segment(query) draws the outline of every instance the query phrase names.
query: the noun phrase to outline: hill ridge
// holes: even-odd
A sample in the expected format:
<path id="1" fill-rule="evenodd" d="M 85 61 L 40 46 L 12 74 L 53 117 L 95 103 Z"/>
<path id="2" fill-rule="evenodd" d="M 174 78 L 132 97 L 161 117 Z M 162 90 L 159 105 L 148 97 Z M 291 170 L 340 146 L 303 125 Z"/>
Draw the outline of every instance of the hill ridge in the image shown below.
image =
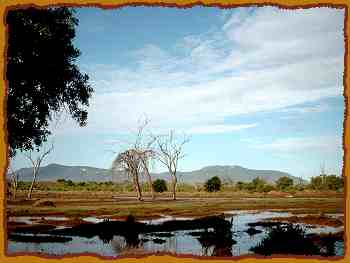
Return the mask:
<path id="1" fill-rule="evenodd" d="M 205 166 L 199 169 L 188 172 L 178 172 L 180 182 L 191 183 L 202 183 L 213 176 L 219 176 L 223 181 L 234 182 L 240 181 L 247 182 L 257 177 L 259 177 L 269 182 L 273 182 L 283 176 L 291 177 L 295 182 L 300 179 L 288 173 L 276 170 L 266 170 L 252 169 L 237 165 L 211 165 L 209 166 Z M 38 176 L 38 181 L 55 181 L 59 179 L 69 179 L 75 182 L 88 181 L 106 182 L 107 181 L 122 181 L 127 180 L 125 173 L 119 172 L 114 174 L 108 169 L 97 168 L 90 166 L 68 166 L 55 163 L 51 163 L 46 166 L 41 167 Z M 19 180 L 26 181 L 30 181 L 32 177 L 32 168 L 22 168 L 17 171 L 19 175 Z M 152 173 L 152 177 L 155 178 L 169 179 L 169 175 L 166 171 L 161 173 Z"/>

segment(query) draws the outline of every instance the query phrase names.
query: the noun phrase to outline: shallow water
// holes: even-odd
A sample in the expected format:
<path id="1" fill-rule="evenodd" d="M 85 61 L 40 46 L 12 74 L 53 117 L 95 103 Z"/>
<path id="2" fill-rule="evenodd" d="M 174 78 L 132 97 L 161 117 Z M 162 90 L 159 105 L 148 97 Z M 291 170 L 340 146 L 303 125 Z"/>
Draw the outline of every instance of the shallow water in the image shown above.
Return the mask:
<path id="1" fill-rule="evenodd" d="M 166 215 L 161 215 L 161 217 L 156 219 L 142 220 L 138 221 L 144 223 L 158 225 L 156 224 L 161 224 L 167 221 L 178 220 L 178 221 L 185 220 L 190 220 L 193 218 L 187 217 L 177 217 Z"/>
<path id="2" fill-rule="evenodd" d="M 202 256 L 212 256 L 216 247 L 210 246 L 204 246 L 196 237 L 189 234 L 196 231 L 177 231 L 171 232 L 172 236 L 168 237 L 159 237 L 155 234 L 140 234 L 137 236 L 138 242 L 138 246 L 129 246 L 125 237 L 116 235 L 109 241 L 103 241 L 98 237 L 88 238 L 73 236 L 71 241 L 64 243 L 37 243 L 8 241 L 8 253 L 27 252 L 41 253 L 53 255 L 61 255 L 81 253 L 91 253 L 111 257 L 130 254 L 137 254 L 161 252 Z M 280 217 L 287 217 L 291 215 L 289 212 L 258 211 L 226 211 L 225 218 L 233 222 L 231 230 L 234 239 L 237 243 L 232 245 L 228 250 L 225 250 L 225 255 L 230 256 L 237 256 L 251 254 L 250 248 L 255 246 L 266 236 L 268 229 L 258 226 L 254 228 L 263 232 L 251 236 L 245 232 L 249 227 L 247 224 L 257 222 L 267 218 Z M 307 233 L 334 233 L 339 231 L 343 228 L 317 226 L 309 227 L 308 225 L 300 224 L 305 227 Z M 163 215 L 162 218 L 150 220 L 143 220 L 144 223 L 155 224 L 160 224 L 166 221 L 173 220 L 188 220 L 189 218 L 174 217 Z M 344 255 L 344 242 L 336 242 L 335 247 L 336 255 L 340 256 Z M 103 218 L 89 217 L 82 220 L 96 223 L 104 220 Z M 33 218 L 25 217 L 17 218 L 18 222 L 26 222 L 33 223 Z M 49 219 L 55 220 L 51 216 Z M 12 221 L 15 221 L 12 217 Z"/>

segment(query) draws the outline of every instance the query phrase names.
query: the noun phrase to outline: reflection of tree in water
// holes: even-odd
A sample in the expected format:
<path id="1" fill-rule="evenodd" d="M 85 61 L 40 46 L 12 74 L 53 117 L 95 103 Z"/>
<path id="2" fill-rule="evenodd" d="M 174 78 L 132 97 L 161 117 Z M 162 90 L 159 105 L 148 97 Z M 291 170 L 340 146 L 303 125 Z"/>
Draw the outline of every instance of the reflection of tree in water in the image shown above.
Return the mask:
<path id="1" fill-rule="evenodd" d="M 101 231 L 98 235 L 98 236 L 102 241 L 104 244 L 108 243 L 113 239 L 114 235 L 115 234 L 111 231 Z"/>
<path id="2" fill-rule="evenodd" d="M 127 249 L 128 250 L 131 249 L 138 248 L 142 243 L 139 237 L 139 230 L 135 225 L 135 220 L 133 216 L 128 216 L 126 222 L 125 231 L 119 235 L 118 236 L 114 236 L 113 231 L 108 232 L 113 234 L 109 234 L 103 233 L 105 234 L 104 238 L 110 242 L 111 240 L 111 244 L 113 249 L 116 253 L 116 254 L 120 254 L 121 252 L 125 253 Z M 101 236 L 99 237 L 103 240 Z"/>
<path id="3" fill-rule="evenodd" d="M 130 231 L 130 233 L 124 235 L 125 240 L 127 248 L 128 247 L 138 247 L 140 244 L 139 233 L 135 231 Z"/>
<path id="4" fill-rule="evenodd" d="M 344 237 L 342 232 L 337 232 L 339 233 L 332 234 L 330 233 L 326 235 L 320 235 L 318 238 L 317 235 L 311 235 L 311 239 L 312 237 L 315 241 L 315 243 L 319 245 L 321 254 L 325 256 L 335 256 L 336 254 L 336 242 L 341 241 L 339 242 L 344 242 Z"/>
<path id="5" fill-rule="evenodd" d="M 328 238 L 324 241 L 325 243 L 326 252 L 327 256 L 334 256 L 336 255 L 335 250 L 335 240 L 330 238 L 329 240 Z"/>
<path id="6" fill-rule="evenodd" d="M 324 237 L 318 237 L 315 235 L 306 235 L 304 230 L 301 226 L 297 225 L 290 224 L 286 224 L 272 228 L 266 237 L 256 246 L 251 248 L 250 250 L 258 254 L 266 255 L 279 254 L 291 254 L 306 255 L 310 255 L 335 256 L 335 244 L 336 238 L 331 235 Z"/>
<path id="7" fill-rule="evenodd" d="M 143 243 L 139 238 L 139 237 L 138 233 L 137 235 L 133 235 L 115 236 L 111 239 L 110 243 L 114 252 L 118 255 L 122 253 L 127 253 L 128 250 L 132 250 L 136 248 L 142 247 Z"/>
<path id="8" fill-rule="evenodd" d="M 121 236 L 114 236 L 110 243 L 112 248 L 116 255 L 122 254 L 120 253 L 125 249 L 126 245 L 125 238 Z"/>
<path id="9" fill-rule="evenodd" d="M 230 226 L 218 226 L 212 231 L 207 230 L 201 233 L 197 239 L 200 243 L 202 247 L 203 251 L 203 255 L 210 256 L 232 256 L 232 246 L 237 242 L 233 238 L 231 228 Z"/>

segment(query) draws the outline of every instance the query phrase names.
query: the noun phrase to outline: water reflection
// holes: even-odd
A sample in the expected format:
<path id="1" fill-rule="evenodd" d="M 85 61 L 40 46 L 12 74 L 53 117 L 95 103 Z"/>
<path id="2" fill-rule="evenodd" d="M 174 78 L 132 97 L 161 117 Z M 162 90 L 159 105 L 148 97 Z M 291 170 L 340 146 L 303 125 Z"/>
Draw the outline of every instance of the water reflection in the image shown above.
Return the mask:
<path id="1" fill-rule="evenodd" d="M 21 242 L 26 239 L 8 240 L 8 253 L 19 252 L 39 252 L 63 255 L 69 253 L 79 253 L 88 252 L 106 256 L 133 255 L 133 254 L 162 252 L 202 256 L 214 256 L 225 257 L 236 256 L 260 252 L 256 250 L 251 249 L 258 246 L 264 247 L 259 251 L 277 252 L 269 250 L 269 244 L 282 243 L 291 238 L 285 232 L 278 240 L 262 241 L 276 234 L 271 234 L 271 230 L 277 227 L 267 228 L 255 223 L 265 218 L 287 216 L 288 213 L 261 212 L 257 213 L 241 213 L 234 215 L 226 215 L 226 218 L 210 218 L 206 220 L 198 221 L 185 220 L 176 222 L 163 222 L 159 224 L 146 224 L 135 222 L 134 218 L 130 217 L 124 222 L 102 222 L 95 225 L 87 225 L 50 233 L 53 235 L 70 237 L 71 241 L 64 243 L 49 243 L 44 241 L 39 243 Z M 303 237 L 317 245 L 317 251 L 310 246 L 306 249 L 309 254 L 338 255 L 344 255 L 343 237 L 331 235 L 327 236 L 311 235 L 324 228 L 304 228 Z M 334 233 L 340 229 L 331 229 Z M 296 239 L 305 245 L 301 239 Z M 325 228 L 327 233 L 329 228 Z"/>

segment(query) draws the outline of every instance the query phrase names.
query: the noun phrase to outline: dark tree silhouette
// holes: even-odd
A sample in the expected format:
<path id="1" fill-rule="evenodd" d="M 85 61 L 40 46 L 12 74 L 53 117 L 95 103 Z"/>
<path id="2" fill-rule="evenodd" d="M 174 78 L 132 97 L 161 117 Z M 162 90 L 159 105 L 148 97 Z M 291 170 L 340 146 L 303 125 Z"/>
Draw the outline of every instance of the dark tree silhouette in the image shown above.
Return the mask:
<path id="1" fill-rule="evenodd" d="M 74 17 L 73 10 L 66 8 L 57 8 L 41 9 L 29 8 L 25 9 L 8 10 L 6 21 L 8 28 L 8 39 L 6 75 L 8 83 L 7 114 L 8 119 L 7 123 L 9 148 L 11 157 L 15 155 L 17 150 L 24 151 L 38 149 L 47 138 L 50 133 L 48 128 L 49 122 L 55 115 L 65 109 L 72 118 L 82 126 L 86 125 L 88 100 L 94 90 L 88 85 L 88 76 L 81 73 L 75 63 L 80 54 L 79 50 L 73 46 L 73 40 L 75 36 L 75 28 L 78 24 L 78 20 Z"/>
<path id="2" fill-rule="evenodd" d="M 209 179 L 205 182 L 204 187 L 207 192 L 213 192 L 220 191 L 221 185 L 221 181 L 219 177 L 217 176 L 215 176 Z"/>
<path id="3" fill-rule="evenodd" d="M 162 192 L 167 191 L 167 185 L 165 180 L 163 179 L 156 179 L 153 183 L 153 188 L 155 192 L 162 193 Z"/>

